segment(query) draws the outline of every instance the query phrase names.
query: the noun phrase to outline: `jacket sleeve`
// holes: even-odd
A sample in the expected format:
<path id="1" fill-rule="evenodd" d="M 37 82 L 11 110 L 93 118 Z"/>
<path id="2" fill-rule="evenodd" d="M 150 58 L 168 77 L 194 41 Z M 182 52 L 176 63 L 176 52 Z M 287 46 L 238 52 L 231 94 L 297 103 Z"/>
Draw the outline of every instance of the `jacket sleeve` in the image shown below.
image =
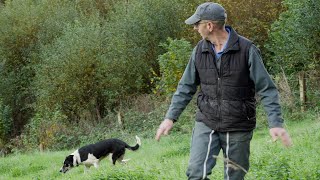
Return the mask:
<path id="1" fill-rule="evenodd" d="M 177 89 L 172 98 L 170 106 L 167 112 L 165 117 L 166 119 L 170 119 L 174 121 L 177 121 L 183 110 L 184 110 L 191 100 L 193 96 L 196 92 L 197 91 L 197 87 L 199 84 L 199 79 L 197 71 L 196 72 L 195 62 L 196 46 L 193 50 L 192 54 L 183 74 L 183 75 L 178 84 Z"/>
<path id="2" fill-rule="evenodd" d="M 281 107 L 279 101 L 279 93 L 276 86 L 275 85 L 265 67 L 263 63 L 259 49 L 254 45 L 253 44 L 250 48 L 249 53 L 249 59 L 248 64 L 249 62 L 250 78 L 254 81 L 255 85 L 256 93 L 261 97 L 261 101 L 267 114 L 268 118 L 269 128 L 279 127 L 283 127 L 283 120 L 281 111 Z"/>

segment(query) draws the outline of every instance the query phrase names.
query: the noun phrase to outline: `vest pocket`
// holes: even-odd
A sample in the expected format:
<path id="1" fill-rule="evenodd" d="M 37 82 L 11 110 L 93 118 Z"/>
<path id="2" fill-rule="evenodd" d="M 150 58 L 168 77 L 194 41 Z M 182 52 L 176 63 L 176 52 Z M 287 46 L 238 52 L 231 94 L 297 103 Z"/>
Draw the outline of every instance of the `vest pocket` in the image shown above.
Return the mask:
<path id="1" fill-rule="evenodd" d="M 223 100 L 222 102 L 222 106 L 221 110 L 222 116 L 228 119 L 232 120 L 237 119 L 240 121 L 246 119 L 247 119 L 247 109 L 245 105 L 244 101 L 240 101 L 236 100 L 235 101 L 227 100 Z"/>
<path id="2" fill-rule="evenodd" d="M 256 115 L 255 106 L 255 102 L 245 101 L 244 103 L 246 110 L 246 112 L 248 119 L 251 119 L 255 117 Z"/>
<path id="3" fill-rule="evenodd" d="M 216 100 L 210 99 L 209 97 L 205 96 L 202 94 L 198 96 L 197 101 L 197 105 L 199 109 L 202 113 L 209 114 L 211 116 L 212 116 L 216 117 L 217 115 L 218 108 L 218 104 Z"/>

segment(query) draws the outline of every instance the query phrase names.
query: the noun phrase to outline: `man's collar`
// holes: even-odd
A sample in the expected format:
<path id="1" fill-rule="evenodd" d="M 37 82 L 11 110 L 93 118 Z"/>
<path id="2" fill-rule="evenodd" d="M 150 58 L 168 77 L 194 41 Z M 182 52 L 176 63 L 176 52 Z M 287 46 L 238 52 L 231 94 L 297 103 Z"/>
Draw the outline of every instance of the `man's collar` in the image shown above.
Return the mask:
<path id="1" fill-rule="evenodd" d="M 240 49 L 238 41 L 239 41 L 239 37 L 236 31 L 235 32 L 231 26 L 226 26 L 226 30 L 227 28 L 229 31 L 229 39 L 227 43 L 227 47 L 225 48 L 225 52 L 232 50 L 238 50 Z M 202 52 L 208 52 L 212 51 L 213 53 L 212 47 L 211 49 L 212 44 L 211 42 L 207 40 L 202 40 L 204 41 L 202 45 Z"/>

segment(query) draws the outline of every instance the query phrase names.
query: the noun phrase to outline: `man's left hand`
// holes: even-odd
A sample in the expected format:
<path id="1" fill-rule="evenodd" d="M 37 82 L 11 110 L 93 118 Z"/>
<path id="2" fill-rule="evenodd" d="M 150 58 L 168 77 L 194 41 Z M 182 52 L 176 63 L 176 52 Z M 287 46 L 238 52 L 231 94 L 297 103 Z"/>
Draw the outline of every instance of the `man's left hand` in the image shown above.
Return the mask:
<path id="1" fill-rule="evenodd" d="M 283 145 L 287 147 L 293 146 L 292 145 L 292 141 L 289 135 L 285 129 L 283 128 L 275 127 L 277 128 L 271 128 L 269 131 L 272 138 L 274 142 L 278 139 L 280 138 L 282 142 Z"/>

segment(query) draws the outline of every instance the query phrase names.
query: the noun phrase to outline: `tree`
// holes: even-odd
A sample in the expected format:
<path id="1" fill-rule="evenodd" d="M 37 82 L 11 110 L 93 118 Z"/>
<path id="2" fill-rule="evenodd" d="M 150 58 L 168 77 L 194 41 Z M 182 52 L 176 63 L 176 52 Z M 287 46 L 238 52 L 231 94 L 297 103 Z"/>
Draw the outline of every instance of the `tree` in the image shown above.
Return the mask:
<path id="1" fill-rule="evenodd" d="M 268 31 L 272 23 L 277 19 L 279 14 L 284 10 L 281 4 L 282 0 L 266 0 L 262 1 L 242 0 L 236 0 L 232 1 L 224 0 L 220 0 L 221 3 L 225 8 L 227 12 L 227 24 L 231 25 L 236 29 L 238 33 L 248 38 L 254 42 L 259 48 L 263 48 L 268 36 Z M 263 50 L 262 53 L 266 53 Z"/>
<path id="2" fill-rule="evenodd" d="M 319 9 L 320 7 L 320 2 L 315 0 L 287 0 L 283 2 L 288 10 L 281 14 L 278 21 L 273 24 L 270 33 L 270 40 L 267 46 L 272 53 L 274 59 L 269 63 L 276 63 L 281 65 L 288 74 L 295 73 L 302 71 L 315 70 L 313 69 L 319 70 L 320 60 L 320 51 L 319 53 L 320 45 L 320 21 L 319 23 L 320 15 Z"/>
<path id="3" fill-rule="evenodd" d="M 157 60 L 158 55 L 164 52 L 164 49 L 158 46 L 161 42 L 165 42 L 168 37 L 177 37 L 179 33 L 183 31 L 183 26 L 184 22 L 178 20 L 181 19 L 180 14 L 182 10 L 178 0 L 147 0 L 143 1 L 139 0 L 131 0 L 125 8 L 121 5 L 115 7 L 115 11 L 109 15 L 108 22 L 105 27 L 107 35 L 104 43 L 113 44 L 109 48 L 106 54 L 109 60 L 117 62 L 125 67 L 121 72 L 121 76 L 125 76 L 121 87 L 117 90 L 124 95 L 133 94 L 136 92 L 151 92 L 150 81 L 152 74 L 152 70 L 159 74 L 159 66 Z"/>
<path id="4" fill-rule="evenodd" d="M 293 75 L 299 74 L 300 93 L 300 97 L 302 105 L 302 110 L 304 110 L 304 105 L 306 100 L 305 73 L 320 74 L 320 20 L 320 2 L 316 0 L 285 0 L 284 3 L 287 9 L 287 10 L 280 15 L 279 19 L 272 26 L 270 33 L 270 38 L 267 46 L 270 51 L 273 58 L 269 63 L 278 64 L 286 74 Z M 274 71 L 279 72 L 279 67 L 278 69 L 274 69 Z M 319 91 L 317 87 L 315 91 Z M 315 81 L 319 81 L 316 78 Z M 319 103 L 319 101 L 315 103 Z"/>
<path id="5" fill-rule="evenodd" d="M 302 1 L 294 0 L 286 0 L 285 4 L 288 10 L 280 15 L 279 20 L 273 24 L 270 33 L 270 40 L 268 44 L 268 48 L 273 54 L 273 63 L 276 63 L 282 66 L 288 73 L 292 73 L 301 71 L 305 71 L 313 69 L 319 67 L 320 61 L 319 62 L 320 36 L 319 34 L 320 30 L 320 21 L 319 23 L 320 14 L 319 10 L 320 6 L 320 1 L 306 0 Z"/>
<path id="6" fill-rule="evenodd" d="M 40 51 L 51 44 L 57 38 L 61 36 L 63 31 L 67 24 L 71 24 L 83 14 L 82 19 L 86 19 L 91 14 L 99 15 L 99 12 L 89 9 L 94 6 L 94 1 L 90 4 L 83 5 L 81 0 L 77 3 L 62 0 L 58 1 L 42 0 L 38 1 L 28 0 L 7 0 L 5 6 L 0 7 L 0 61 L 0 98 L 2 102 L 0 106 L 0 116 L 7 118 L 1 120 L 12 121 L 11 132 L 10 136 L 13 137 L 21 133 L 25 124 L 33 117 L 36 109 L 35 104 L 37 98 L 37 94 L 35 84 L 36 69 L 41 61 Z"/>

